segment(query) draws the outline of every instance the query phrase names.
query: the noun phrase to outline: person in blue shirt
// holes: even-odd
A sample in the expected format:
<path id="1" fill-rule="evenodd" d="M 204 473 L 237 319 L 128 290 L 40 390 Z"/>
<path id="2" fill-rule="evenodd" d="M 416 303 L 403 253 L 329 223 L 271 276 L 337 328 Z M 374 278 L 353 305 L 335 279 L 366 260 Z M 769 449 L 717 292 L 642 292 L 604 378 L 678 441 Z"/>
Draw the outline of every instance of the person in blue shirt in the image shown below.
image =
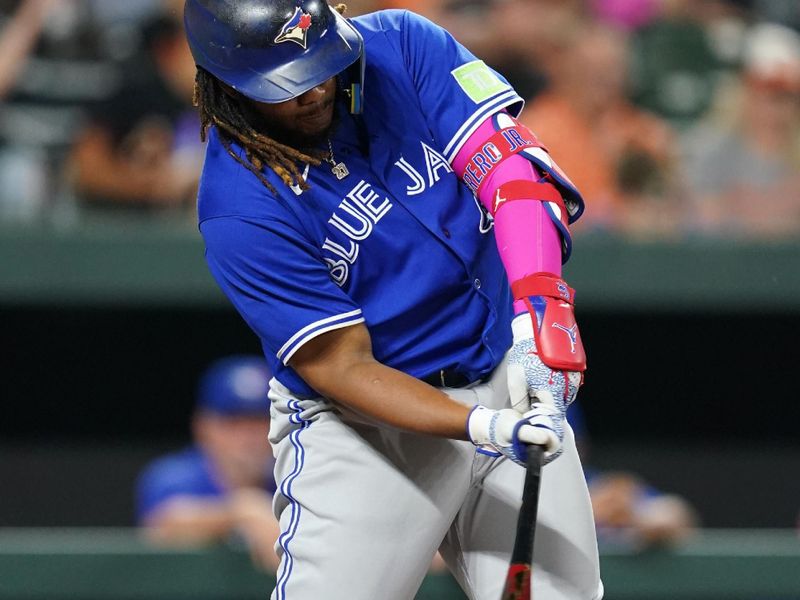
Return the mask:
<path id="1" fill-rule="evenodd" d="M 589 497 L 565 411 L 582 382 L 586 359 L 574 313 L 574 292 L 560 276 L 572 249 L 569 226 L 584 211 L 582 197 L 531 132 L 515 119 L 524 102 L 506 80 L 435 24 L 406 10 L 381 11 L 349 19 L 320 0 L 186 0 L 184 17 L 187 39 L 197 66 L 195 98 L 208 147 L 198 193 L 198 219 L 211 275 L 260 340 L 272 373 L 270 440 L 275 451 L 275 511 L 281 530 L 277 550 L 280 559 L 273 599 L 413 599 L 437 549 L 470 599 L 496 600 L 503 589 L 513 544 L 529 445 L 542 446 L 544 458 L 532 589 L 538 600 L 591 600 L 603 596 Z"/>
<path id="2" fill-rule="evenodd" d="M 267 396 L 270 373 L 263 358 L 255 356 L 231 356 L 214 362 L 203 375 L 199 383 L 195 410 L 192 420 L 194 445 L 158 459 L 144 469 L 136 485 L 137 521 L 145 530 L 149 539 L 158 544 L 185 545 L 208 544 L 241 537 L 249 547 L 255 564 L 273 572 L 277 565 L 274 545 L 278 535 L 277 522 L 272 512 L 272 498 L 276 488 L 272 475 L 274 462 L 267 436 L 269 425 L 269 402 Z"/>

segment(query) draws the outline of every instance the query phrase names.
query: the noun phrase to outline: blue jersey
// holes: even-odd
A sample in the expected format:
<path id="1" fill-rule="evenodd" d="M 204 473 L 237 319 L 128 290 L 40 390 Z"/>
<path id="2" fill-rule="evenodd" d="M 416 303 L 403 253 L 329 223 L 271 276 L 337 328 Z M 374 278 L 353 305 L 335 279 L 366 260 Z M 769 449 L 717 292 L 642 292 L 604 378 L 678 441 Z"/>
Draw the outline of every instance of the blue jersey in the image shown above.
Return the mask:
<path id="1" fill-rule="evenodd" d="M 205 453 L 200 448 L 191 447 L 158 459 L 146 468 L 138 479 L 136 493 L 136 505 L 137 521 L 141 521 L 157 507 L 171 498 L 183 496 L 212 500 L 225 498 L 227 491 L 215 474 L 213 464 Z M 273 494 L 276 488 L 272 475 L 272 460 L 265 467 L 264 489 Z"/>
<path id="2" fill-rule="evenodd" d="M 340 180 L 332 175 L 330 165 L 308 166 L 305 173 L 310 190 L 290 189 L 269 169 L 263 171 L 278 193 L 273 195 L 257 178 L 228 155 L 212 129 L 200 186 L 198 211 L 208 265 L 217 282 L 260 339 L 274 376 L 297 395 L 314 395 L 313 391 L 287 364 L 302 344 L 325 332 L 363 322 L 369 328 L 376 360 L 419 378 L 443 368 L 454 369 L 475 380 L 493 371 L 510 345 L 511 294 L 487 215 L 466 185 L 454 174 L 451 163 L 462 144 L 485 118 L 503 109 L 517 115 L 523 102 L 506 81 L 434 24 L 407 11 L 383 11 L 351 20 L 364 38 L 366 59 L 364 113 L 355 117 L 342 110 L 332 137 L 334 156 L 348 167 L 349 175 Z"/>

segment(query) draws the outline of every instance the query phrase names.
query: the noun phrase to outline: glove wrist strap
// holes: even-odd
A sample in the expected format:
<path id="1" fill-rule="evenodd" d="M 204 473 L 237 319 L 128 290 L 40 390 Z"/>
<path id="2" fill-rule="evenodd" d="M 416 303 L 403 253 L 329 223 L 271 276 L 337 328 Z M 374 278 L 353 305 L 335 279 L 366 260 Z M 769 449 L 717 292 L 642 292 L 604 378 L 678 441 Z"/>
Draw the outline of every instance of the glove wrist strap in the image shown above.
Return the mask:
<path id="1" fill-rule="evenodd" d="M 567 285 L 565 281 L 551 273 L 540 272 L 534 274 L 528 275 L 512 283 L 511 287 L 514 299 L 519 300 L 532 296 L 541 296 L 559 299 L 572 305 L 574 302 L 575 291 Z"/>

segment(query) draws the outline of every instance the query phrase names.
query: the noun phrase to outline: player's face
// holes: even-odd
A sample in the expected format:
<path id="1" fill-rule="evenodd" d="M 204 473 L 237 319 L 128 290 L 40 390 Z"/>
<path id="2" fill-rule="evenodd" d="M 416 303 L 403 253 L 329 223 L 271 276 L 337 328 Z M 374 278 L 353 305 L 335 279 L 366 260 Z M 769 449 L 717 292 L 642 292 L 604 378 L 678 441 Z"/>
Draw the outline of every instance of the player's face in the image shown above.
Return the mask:
<path id="1" fill-rule="evenodd" d="M 294 99 L 276 104 L 249 102 L 249 107 L 255 112 L 260 125 L 273 138 L 297 147 L 312 147 L 325 140 L 333 121 L 336 95 L 336 78 L 333 77 Z"/>

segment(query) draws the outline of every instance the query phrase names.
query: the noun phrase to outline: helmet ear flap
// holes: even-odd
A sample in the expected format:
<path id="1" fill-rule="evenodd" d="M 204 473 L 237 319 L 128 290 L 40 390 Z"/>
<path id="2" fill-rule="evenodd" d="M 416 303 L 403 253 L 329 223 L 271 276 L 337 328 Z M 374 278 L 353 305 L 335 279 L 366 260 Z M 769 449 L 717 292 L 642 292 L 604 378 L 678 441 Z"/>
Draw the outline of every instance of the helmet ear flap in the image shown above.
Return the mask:
<path id="1" fill-rule="evenodd" d="M 362 99 L 363 71 L 363 39 L 354 26 L 326 3 L 315 0 L 186 0 L 184 18 L 187 40 L 196 64 L 238 92 L 257 102 L 276 103 L 292 99 L 348 69 L 348 78 L 356 87 L 351 96 L 351 110 L 359 109 Z M 354 67 L 354 73 L 349 73 L 348 67 Z"/>

